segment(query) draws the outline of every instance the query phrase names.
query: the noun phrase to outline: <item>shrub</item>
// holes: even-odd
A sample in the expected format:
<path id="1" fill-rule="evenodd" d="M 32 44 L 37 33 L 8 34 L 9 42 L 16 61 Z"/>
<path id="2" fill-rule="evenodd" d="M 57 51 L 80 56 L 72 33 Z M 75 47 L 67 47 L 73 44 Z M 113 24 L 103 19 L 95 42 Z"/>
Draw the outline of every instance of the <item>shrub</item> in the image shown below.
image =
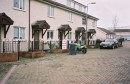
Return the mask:
<path id="1" fill-rule="evenodd" d="M 99 39 L 96 39 L 96 48 L 98 48 L 99 47 L 101 42 L 103 42 Z"/>

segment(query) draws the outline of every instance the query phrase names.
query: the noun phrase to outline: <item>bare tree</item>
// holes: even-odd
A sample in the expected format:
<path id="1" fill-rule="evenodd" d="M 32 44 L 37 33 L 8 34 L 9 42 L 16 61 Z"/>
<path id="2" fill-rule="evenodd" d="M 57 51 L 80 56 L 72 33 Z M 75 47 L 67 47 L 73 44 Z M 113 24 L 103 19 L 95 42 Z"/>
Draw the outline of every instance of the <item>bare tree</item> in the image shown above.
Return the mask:
<path id="1" fill-rule="evenodd" d="M 116 14 L 113 19 L 113 32 L 116 28 L 118 23 L 118 19 Z"/>

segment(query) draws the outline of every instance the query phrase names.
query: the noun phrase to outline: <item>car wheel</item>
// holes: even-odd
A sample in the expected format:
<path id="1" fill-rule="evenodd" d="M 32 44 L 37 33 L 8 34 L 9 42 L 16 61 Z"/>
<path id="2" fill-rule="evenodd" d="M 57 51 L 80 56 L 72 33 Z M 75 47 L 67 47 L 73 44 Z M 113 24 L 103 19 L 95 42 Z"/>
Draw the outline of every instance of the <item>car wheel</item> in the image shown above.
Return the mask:
<path id="1" fill-rule="evenodd" d="M 84 49 L 83 47 L 82 51 L 85 55 L 87 51 L 85 48 Z"/>
<path id="2" fill-rule="evenodd" d="M 117 44 L 116 48 L 120 47 L 118 46 Z"/>
<path id="3" fill-rule="evenodd" d="M 116 48 L 114 47 L 116 46 L 112 45 L 112 49 Z"/>
<path id="4" fill-rule="evenodd" d="M 103 49 L 103 47 L 100 47 L 100 49 Z"/>

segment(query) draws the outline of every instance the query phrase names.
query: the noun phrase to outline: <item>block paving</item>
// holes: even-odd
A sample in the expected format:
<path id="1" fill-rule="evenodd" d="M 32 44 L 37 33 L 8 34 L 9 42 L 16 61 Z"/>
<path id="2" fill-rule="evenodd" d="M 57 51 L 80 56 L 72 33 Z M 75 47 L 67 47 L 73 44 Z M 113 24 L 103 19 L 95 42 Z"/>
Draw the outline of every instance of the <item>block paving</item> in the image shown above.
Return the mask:
<path id="1" fill-rule="evenodd" d="M 35 60 L 28 60 L 28 62 L 19 63 L 15 70 L 7 82 L 7 84 L 130 84 L 130 42 L 124 42 L 123 45 L 123 47 L 120 47 L 116 49 L 88 49 L 88 50 L 87 54 L 77 53 L 77 55 L 69 55 L 68 53 L 60 54 L 50 54 L 50 56 L 42 57 L 43 58 L 38 58 Z"/>

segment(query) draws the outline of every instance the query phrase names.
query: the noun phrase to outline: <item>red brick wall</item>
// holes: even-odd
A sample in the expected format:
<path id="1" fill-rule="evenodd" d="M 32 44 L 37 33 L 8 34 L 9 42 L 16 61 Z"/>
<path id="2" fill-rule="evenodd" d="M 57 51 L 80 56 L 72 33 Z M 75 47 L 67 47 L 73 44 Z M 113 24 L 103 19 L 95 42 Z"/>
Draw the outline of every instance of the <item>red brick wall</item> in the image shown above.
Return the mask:
<path id="1" fill-rule="evenodd" d="M 0 53 L 0 62 L 6 62 L 17 61 L 18 59 L 18 54 L 16 53 Z"/>

